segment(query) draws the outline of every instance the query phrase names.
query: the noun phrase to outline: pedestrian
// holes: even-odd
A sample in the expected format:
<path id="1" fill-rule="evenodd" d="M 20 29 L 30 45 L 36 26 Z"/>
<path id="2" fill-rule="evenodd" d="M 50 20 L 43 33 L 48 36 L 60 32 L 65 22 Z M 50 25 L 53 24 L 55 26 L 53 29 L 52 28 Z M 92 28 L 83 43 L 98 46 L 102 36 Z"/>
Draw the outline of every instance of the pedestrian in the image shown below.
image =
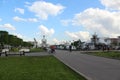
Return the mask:
<path id="1" fill-rule="evenodd" d="M 55 46 L 53 45 L 49 48 L 51 48 L 51 53 L 55 53 Z"/>
<path id="2" fill-rule="evenodd" d="M 104 44 L 102 47 L 103 52 L 105 49 Z"/>
<path id="3" fill-rule="evenodd" d="M 69 49 L 70 53 L 72 50 L 72 46 L 70 44 Z"/>
<path id="4" fill-rule="evenodd" d="M 107 44 L 107 50 L 109 53 L 110 48 Z"/>

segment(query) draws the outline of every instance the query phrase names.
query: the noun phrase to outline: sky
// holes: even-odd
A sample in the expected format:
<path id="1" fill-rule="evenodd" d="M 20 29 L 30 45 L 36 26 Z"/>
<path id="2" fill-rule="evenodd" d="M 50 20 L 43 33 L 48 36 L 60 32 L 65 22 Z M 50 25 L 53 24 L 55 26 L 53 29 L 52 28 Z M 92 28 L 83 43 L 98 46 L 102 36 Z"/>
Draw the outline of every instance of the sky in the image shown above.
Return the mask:
<path id="1" fill-rule="evenodd" d="M 35 38 L 40 43 L 43 36 L 44 35 L 45 35 L 48 43 L 51 44 L 58 44 L 64 42 L 70 42 L 74 40 L 89 41 L 93 34 L 95 33 L 100 37 L 115 37 L 120 36 L 120 0 L 0 0 L 0 30 L 8 31 L 9 33 L 17 36 L 25 41 L 33 41 L 34 39 Z"/>

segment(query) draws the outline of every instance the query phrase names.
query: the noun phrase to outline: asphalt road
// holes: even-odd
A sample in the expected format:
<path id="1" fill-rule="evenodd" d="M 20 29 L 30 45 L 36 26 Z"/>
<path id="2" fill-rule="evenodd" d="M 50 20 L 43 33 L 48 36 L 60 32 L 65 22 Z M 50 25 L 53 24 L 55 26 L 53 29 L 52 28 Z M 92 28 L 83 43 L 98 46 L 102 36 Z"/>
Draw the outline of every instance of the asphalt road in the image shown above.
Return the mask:
<path id="1" fill-rule="evenodd" d="M 84 76 L 89 80 L 120 80 L 120 60 L 109 59 L 107 58 L 93 56 L 85 54 L 81 54 L 81 52 L 77 51 L 70 52 L 68 51 L 64 51 L 58 50 L 55 55 L 55 57 L 56 57 L 64 63 L 73 69 L 80 74 Z"/>

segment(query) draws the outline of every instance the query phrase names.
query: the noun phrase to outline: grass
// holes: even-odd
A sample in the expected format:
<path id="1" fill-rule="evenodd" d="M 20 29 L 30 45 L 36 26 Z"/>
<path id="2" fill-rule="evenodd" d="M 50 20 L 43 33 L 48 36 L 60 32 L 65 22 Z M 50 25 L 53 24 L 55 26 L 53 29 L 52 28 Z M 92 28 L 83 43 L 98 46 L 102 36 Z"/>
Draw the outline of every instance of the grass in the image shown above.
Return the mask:
<path id="1" fill-rule="evenodd" d="M 86 79 L 76 73 L 62 63 L 54 57 L 52 56 L 42 56 L 40 57 L 0 57 L 0 80 L 86 80 Z"/>
<path id="2" fill-rule="evenodd" d="M 86 54 L 88 54 L 98 56 L 110 58 L 115 59 L 119 59 L 120 61 L 120 51 L 103 51 L 105 52 L 99 51 L 101 52 L 91 52 Z"/>
<path id="3" fill-rule="evenodd" d="M 41 52 L 45 51 L 41 48 L 33 48 L 29 50 L 32 52 Z"/>

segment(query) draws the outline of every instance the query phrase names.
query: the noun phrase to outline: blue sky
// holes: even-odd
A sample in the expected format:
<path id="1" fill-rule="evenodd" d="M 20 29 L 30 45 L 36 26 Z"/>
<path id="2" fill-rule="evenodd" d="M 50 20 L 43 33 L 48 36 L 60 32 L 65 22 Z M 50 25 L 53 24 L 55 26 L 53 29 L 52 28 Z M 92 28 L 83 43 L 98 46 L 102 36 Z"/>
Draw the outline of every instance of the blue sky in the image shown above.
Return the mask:
<path id="1" fill-rule="evenodd" d="M 33 38 L 36 38 L 39 43 L 42 38 L 42 35 L 46 35 L 46 37 L 48 41 L 48 43 L 59 43 L 67 41 L 71 41 L 80 39 L 83 41 L 89 41 L 90 37 L 96 32 L 100 37 L 115 37 L 120 36 L 120 10 L 120 0 L 0 0 L 0 30 L 4 30 L 10 32 L 8 33 L 13 34 L 27 41 L 33 41 Z"/>

